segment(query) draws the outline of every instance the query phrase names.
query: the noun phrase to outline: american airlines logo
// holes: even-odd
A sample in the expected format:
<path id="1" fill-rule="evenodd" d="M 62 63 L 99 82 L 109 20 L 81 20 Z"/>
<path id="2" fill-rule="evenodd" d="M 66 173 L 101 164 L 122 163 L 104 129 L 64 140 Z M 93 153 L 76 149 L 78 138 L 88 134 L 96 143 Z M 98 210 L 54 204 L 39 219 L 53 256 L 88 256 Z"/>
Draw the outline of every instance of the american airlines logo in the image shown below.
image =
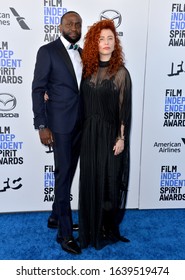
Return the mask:
<path id="1" fill-rule="evenodd" d="M 22 29 L 26 30 L 30 30 L 30 29 L 26 23 L 25 22 L 25 18 L 19 15 L 15 9 L 11 7 L 10 8 L 10 9 L 13 15 L 15 16 L 18 23 Z"/>

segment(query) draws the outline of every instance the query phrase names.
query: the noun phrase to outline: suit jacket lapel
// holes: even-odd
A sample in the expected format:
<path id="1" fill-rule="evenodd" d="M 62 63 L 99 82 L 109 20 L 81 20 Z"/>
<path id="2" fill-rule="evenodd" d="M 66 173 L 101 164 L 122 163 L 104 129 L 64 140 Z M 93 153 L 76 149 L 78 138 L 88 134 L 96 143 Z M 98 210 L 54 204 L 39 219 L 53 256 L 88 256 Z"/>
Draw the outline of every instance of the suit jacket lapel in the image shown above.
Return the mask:
<path id="1" fill-rule="evenodd" d="M 81 49 L 79 46 L 78 51 L 81 57 L 82 53 L 82 47 Z"/>
<path id="2" fill-rule="evenodd" d="M 69 70 L 73 77 L 76 82 L 77 88 L 78 86 L 76 76 L 73 65 L 71 61 L 70 57 L 66 49 L 60 39 L 59 37 L 58 40 L 55 42 L 58 44 L 55 44 L 56 48 L 58 52 L 62 58 L 64 62 Z"/>

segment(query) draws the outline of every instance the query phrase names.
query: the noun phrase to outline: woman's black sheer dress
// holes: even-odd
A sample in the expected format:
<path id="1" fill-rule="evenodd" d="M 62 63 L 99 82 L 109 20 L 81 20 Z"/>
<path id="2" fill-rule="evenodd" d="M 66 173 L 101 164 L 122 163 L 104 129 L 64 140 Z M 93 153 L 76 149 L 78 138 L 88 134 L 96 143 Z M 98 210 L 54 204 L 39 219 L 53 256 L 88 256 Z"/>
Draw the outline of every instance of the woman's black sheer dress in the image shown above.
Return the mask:
<path id="1" fill-rule="evenodd" d="M 82 81 L 81 90 L 82 97 L 84 104 L 84 112 L 85 118 L 82 137 L 82 145 L 80 157 L 80 179 L 79 202 L 79 227 L 80 225 L 79 238 L 82 249 L 89 245 L 94 246 L 97 250 L 110 243 L 118 241 L 117 235 L 119 235 L 119 225 L 122 220 L 124 214 L 129 176 L 129 137 L 131 117 L 131 82 L 128 70 L 122 65 L 116 75 L 110 76 L 107 72 L 107 68 L 109 62 L 100 62 L 98 73 L 90 78 Z M 113 149 L 116 139 L 120 134 L 120 128 L 122 123 L 125 128 L 125 147 L 124 152 L 117 156 L 114 155 Z"/>

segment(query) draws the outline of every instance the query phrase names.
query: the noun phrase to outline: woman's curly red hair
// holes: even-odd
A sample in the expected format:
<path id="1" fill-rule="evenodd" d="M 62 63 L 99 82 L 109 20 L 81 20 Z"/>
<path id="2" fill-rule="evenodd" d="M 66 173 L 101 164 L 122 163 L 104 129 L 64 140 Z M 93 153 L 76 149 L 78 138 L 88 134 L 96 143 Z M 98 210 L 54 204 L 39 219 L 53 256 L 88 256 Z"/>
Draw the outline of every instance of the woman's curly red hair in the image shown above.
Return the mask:
<path id="1" fill-rule="evenodd" d="M 124 61 L 124 56 L 118 35 L 115 28 L 114 23 L 112 20 L 107 20 L 105 19 L 93 24 L 89 29 L 86 34 L 84 40 L 84 45 L 82 54 L 83 72 L 83 78 L 85 78 L 91 76 L 92 74 L 97 72 L 99 65 L 99 46 L 98 48 L 100 35 L 102 29 L 109 29 L 113 32 L 115 39 L 115 47 L 110 60 L 109 71 L 110 74 L 116 73 L 120 66 L 121 65 L 123 65 Z"/>

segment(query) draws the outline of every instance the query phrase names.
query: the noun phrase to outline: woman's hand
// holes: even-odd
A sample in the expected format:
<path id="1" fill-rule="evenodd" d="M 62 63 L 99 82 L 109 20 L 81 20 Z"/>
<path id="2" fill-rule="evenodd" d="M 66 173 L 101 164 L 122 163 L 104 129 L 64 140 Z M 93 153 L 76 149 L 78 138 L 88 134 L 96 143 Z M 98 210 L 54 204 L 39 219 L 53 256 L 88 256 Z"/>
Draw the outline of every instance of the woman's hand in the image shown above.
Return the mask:
<path id="1" fill-rule="evenodd" d="M 49 95 L 48 97 L 47 90 L 44 95 L 44 100 L 46 103 L 49 99 Z"/>
<path id="2" fill-rule="evenodd" d="M 118 155 L 123 152 L 124 148 L 124 137 L 123 139 L 119 138 L 121 139 L 117 139 L 115 144 L 113 148 L 114 154 L 114 155 Z"/>

